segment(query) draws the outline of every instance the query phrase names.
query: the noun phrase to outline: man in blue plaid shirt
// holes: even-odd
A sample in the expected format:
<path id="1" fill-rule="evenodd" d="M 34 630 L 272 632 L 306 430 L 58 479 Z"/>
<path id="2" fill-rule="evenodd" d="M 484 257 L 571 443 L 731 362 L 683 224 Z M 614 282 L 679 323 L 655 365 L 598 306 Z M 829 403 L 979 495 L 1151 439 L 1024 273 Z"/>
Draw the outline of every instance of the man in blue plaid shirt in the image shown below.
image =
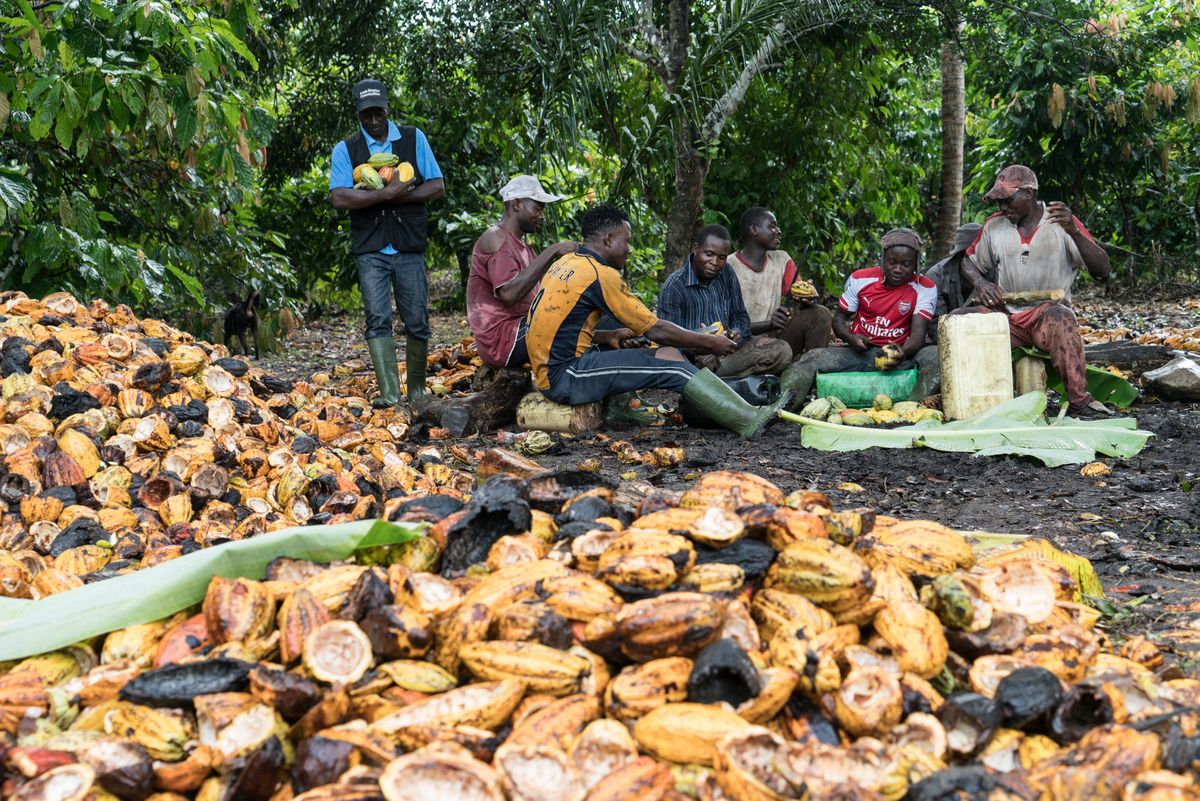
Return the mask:
<path id="1" fill-rule="evenodd" d="M 719 324 L 723 333 L 739 347 L 731 353 L 720 357 L 709 354 L 687 354 L 694 363 L 723 377 L 742 377 L 752 375 L 777 374 L 790 364 L 792 357 L 791 347 L 781 339 L 751 334 L 751 322 L 744 303 L 737 276 L 726 265 L 731 248 L 730 233 L 721 225 L 707 225 L 697 232 L 691 253 L 682 266 L 668 277 L 659 294 L 657 313 L 659 317 L 689 330 L 700 331 Z"/>

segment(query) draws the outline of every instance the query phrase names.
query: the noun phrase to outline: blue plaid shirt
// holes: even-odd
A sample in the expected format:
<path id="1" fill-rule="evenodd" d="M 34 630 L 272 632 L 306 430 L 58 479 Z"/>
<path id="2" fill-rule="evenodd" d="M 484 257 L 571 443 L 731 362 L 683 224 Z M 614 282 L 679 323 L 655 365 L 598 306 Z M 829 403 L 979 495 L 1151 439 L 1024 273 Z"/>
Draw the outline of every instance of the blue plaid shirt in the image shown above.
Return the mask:
<path id="1" fill-rule="evenodd" d="M 737 332 L 745 340 L 751 336 L 750 319 L 744 304 L 737 276 L 727 264 L 707 286 L 698 281 L 690 254 L 684 264 L 666 279 L 659 294 L 657 312 L 659 318 L 673 323 L 683 328 L 695 331 L 720 321 L 727 330 Z"/>

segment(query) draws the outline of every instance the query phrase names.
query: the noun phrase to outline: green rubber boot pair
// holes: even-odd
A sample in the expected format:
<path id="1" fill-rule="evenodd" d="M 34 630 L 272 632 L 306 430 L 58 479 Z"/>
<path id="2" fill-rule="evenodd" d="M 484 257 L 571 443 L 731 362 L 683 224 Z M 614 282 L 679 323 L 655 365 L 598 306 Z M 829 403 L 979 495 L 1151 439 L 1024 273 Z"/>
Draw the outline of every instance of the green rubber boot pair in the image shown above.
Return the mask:
<path id="1" fill-rule="evenodd" d="M 395 341 L 390 337 L 368 338 L 367 343 L 379 387 L 379 396 L 371 403 L 374 408 L 390 408 L 400 403 L 400 384 Z M 428 341 L 406 337 L 407 372 L 406 393 L 408 401 L 415 406 L 422 402 L 426 395 L 426 371 L 428 351 Z"/>
<path id="2" fill-rule="evenodd" d="M 708 369 L 702 369 L 691 378 L 684 388 L 682 393 L 685 398 L 702 410 L 707 417 L 726 428 L 738 433 L 742 438 L 751 438 L 760 433 L 776 416 L 778 411 L 784 408 L 791 398 L 791 392 L 785 391 L 774 403 L 764 406 L 757 406 L 749 404 L 718 376 Z"/>
<path id="3" fill-rule="evenodd" d="M 400 385 L 395 341 L 390 337 L 379 337 L 366 340 L 375 372 L 380 395 L 370 404 L 375 408 L 389 408 L 398 404 L 400 399 Z"/>

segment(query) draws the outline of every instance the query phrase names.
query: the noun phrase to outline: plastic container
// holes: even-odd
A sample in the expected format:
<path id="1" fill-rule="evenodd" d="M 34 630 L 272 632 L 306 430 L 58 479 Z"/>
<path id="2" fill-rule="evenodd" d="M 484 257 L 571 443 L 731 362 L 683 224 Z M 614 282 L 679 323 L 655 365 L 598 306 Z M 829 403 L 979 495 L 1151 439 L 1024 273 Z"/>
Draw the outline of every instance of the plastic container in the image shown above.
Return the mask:
<path id="1" fill-rule="evenodd" d="M 947 315 L 941 318 L 938 325 L 942 404 L 945 417 L 949 419 L 963 419 L 983 412 L 1013 397 L 1013 372 L 1008 319 L 1003 313 Z"/>
<path id="2" fill-rule="evenodd" d="M 1030 356 L 1023 356 L 1013 363 L 1015 390 L 1017 395 L 1021 395 L 1035 391 L 1045 392 L 1047 388 L 1047 374 L 1045 361 L 1039 358 Z"/>
<path id="3" fill-rule="evenodd" d="M 885 371 L 817 373 L 816 382 L 816 397 L 836 396 L 851 408 L 870 406 L 877 395 L 885 394 L 897 401 L 908 400 L 916 384 L 918 371 L 914 369 L 897 371 Z"/>

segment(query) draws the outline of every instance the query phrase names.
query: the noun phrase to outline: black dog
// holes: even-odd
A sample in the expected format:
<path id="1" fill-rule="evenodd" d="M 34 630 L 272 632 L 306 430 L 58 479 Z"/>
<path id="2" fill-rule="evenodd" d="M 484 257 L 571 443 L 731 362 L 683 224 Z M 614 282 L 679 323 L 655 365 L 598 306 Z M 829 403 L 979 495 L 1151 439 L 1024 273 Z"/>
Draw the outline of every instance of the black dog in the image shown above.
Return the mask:
<path id="1" fill-rule="evenodd" d="M 258 338 L 258 323 L 256 310 L 260 303 L 260 293 L 255 289 L 244 302 L 236 304 L 227 311 L 224 321 L 224 342 L 227 348 L 233 353 L 231 342 L 235 335 L 238 339 L 241 345 L 243 355 L 249 356 L 249 351 L 246 335 L 249 330 L 254 341 L 255 359 L 260 358 Z"/>

